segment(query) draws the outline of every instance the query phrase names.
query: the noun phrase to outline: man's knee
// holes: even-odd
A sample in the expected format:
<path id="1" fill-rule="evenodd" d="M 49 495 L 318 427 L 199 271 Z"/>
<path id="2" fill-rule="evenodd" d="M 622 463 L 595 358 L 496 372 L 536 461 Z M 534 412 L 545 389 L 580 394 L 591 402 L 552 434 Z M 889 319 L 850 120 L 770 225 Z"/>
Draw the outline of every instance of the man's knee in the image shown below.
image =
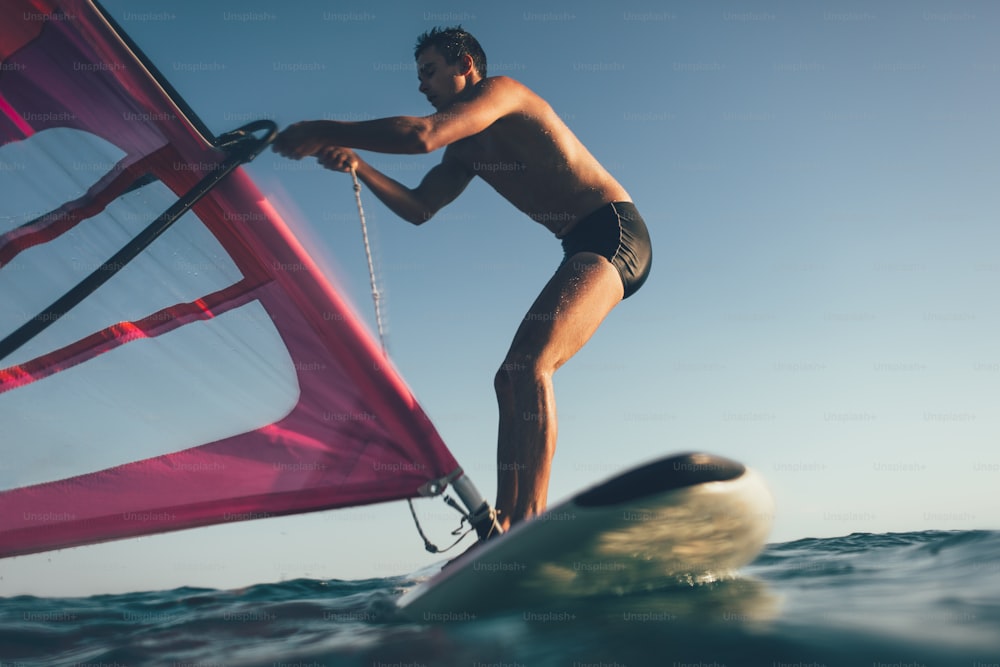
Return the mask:
<path id="1" fill-rule="evenodd" d="M 503 397 L 509 394 L 510 390 L 510 380 L 505 369 L 506 363 L 496 372 L 494 379 L 494 385 L 495 391 L 498 397 Z"/>
<path id="2" fill-rule="evenodd" d="M 521 387 L 538 385 L 549 372 L 539 363 L 538 357 L 511 353 L 504 361 L 496 373 L 494 380 L 494 386 L 498 395 L 505 395 L 515 391 Z"/>

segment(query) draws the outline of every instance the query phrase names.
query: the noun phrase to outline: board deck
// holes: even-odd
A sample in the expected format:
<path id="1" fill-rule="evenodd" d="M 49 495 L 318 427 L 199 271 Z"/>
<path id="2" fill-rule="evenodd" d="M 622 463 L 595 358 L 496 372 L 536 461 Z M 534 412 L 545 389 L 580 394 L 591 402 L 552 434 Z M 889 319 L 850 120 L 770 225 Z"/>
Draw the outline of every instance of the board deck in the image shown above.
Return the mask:
<path id="1" fill-rule="evenodd" d="M 763 548 L 773 520 L 773 498 L 759 474 L 737 462 L 710 454 L 694 453 L 668 456 L 619 474 L 518 525 L 504 535 L 468 551 L 444 567 L 440 572 L 403 594 L 397 604 L 410 617 L 433 618 L 435 614 L 476 614 L 547 602 L 564 597 L 624 594 L 684 583 L 706 582 L 731 575 L 735 570 L 751 561 Z"/>

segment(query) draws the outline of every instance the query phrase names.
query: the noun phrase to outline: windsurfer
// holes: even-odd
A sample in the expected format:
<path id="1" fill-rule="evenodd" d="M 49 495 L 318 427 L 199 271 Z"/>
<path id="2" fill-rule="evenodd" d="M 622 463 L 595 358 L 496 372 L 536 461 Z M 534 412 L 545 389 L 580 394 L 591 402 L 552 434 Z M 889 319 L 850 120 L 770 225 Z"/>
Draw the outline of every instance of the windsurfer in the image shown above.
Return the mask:
<path id="1" fill-rule="evenodd" d="M 315 155 L 324 167 L 341 172 L 355 171 L 359 179 L 390 209 L 409 222 L 420 226 L 459 195 L 477 175 L 517 208 L 561 238 L 565 257 L 520 323 L 509 350 L 494 379 L 500 414 L 497 459 L 498 485 L 496 506 L 503 529 L 545 509 L 557 430 L 552 374 L 582 348 L 612 309 L 641 286 L 648 275 L 652 255 L 647 230 L 625 189 L 588 151 L 543 99 L 520 83 L 506 76 L 486 77 L 486 57 L 476 39 L 460 28 L 434 29 L 420 36 L 415 51 L 419 88 L 437 112 L 425 117 L 401 116 L 356 122 L 310 121 L 294 124 L 279 134 L 273 149 L 293 160 Z M 360 158 L 351 148 L 387 153 L 428 153 L 444 147 L 443 159 L 412 190 L 382 173 Z"/>

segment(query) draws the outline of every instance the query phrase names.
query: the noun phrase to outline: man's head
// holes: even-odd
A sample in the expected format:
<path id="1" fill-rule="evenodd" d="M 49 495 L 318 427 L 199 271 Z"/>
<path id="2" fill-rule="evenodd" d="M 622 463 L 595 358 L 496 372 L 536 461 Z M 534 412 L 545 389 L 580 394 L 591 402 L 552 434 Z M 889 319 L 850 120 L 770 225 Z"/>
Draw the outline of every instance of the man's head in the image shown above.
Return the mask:
<path id="1" fill-rule="evenodd" d="M 474 87 L 485 75 L 486 66 L 485 55 L 475 38 L 460 28 L 434 29 L 419 37 L 415 52 L 420 91 L 437 110 L 442 111 L 456 101 L 461 95 Z"/>
<path id="2" fill-rule="evenodd" d="M 431 47 L 436 48 L 448 65 L 457 65 L 464 56 L 469 56 L 479 76 L 484 79 L 487 75 L 487 62 L 485 53 L 476 38 L 459 26 L 445 28 L 434 28 L 419 36 L 415 48 L 414 55 L 415 59 L 419 59 L 422 52 Z"/>

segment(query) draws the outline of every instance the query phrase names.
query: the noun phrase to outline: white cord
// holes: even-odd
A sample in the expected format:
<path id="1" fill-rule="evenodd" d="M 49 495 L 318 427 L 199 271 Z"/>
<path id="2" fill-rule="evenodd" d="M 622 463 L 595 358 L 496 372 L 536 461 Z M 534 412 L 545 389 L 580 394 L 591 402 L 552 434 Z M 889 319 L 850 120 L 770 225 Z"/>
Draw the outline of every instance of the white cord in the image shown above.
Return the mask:
<path id="1" fill-rule="evenodd" d="M 351 172 L 356 202 L 359 214 L 366 257 L 368 266 L 370 282 L 374 304 L 377 329 L 383 355 L 387 355 L 387 350 L 381 308 L 381 295 L 378 289 L 364 211 L 360 194 L 361 190 L 360 184 L 355 170 L 352 165 Z"/>

